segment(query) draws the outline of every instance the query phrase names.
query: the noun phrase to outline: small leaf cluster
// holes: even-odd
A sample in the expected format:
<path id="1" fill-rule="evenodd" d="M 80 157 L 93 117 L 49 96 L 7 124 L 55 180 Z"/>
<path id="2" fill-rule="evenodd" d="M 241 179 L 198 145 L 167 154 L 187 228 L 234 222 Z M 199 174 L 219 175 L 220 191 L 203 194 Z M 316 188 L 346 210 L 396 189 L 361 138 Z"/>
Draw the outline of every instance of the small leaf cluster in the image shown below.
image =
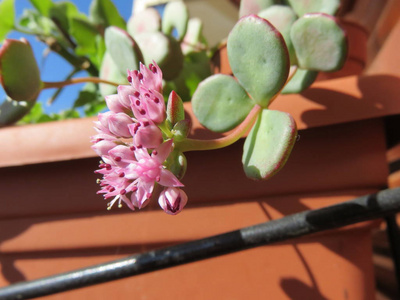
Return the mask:
<path id="1" fill-rule="evenodd" d="M 126 23 L 111 0 L 92 0 L 88 15 L 83 14 L 71 1 L 29 0 L 34 8 L 25 10 L 18 20 L 15 15 L 15 0 L 0 0 L 0 44 L 11 30 L 35 36 L 46 45 L 48 50 L 58 53 L 62 57 L 72 66 L 72 72 L 65 75 L 65 80 L 72 78 L 80 71 L 84 71 L 90 76 L 121 84 L 128 84 L 126 73 L 127 69 L 139 69 L 139 62 L 150 63 L 154 61 L 160 66 L 164 74 L 166 99 L 172 89 L 178 91 L 186 102 L 190 99 L 199 82 L 210 75 L 209 50 L 202 33 L 202 22 L 198 19 L 190 19 L 187 8 L 181 0 L 166 5 L 163 19 L 155 9 L 149 8 L 133 14 Z M 113 85 L 90 83 L 84 86 L 73 105 L 57 117 L 55 113 L 52 118 L 44 114 L 43 109 L 38 109 L 29 116 L 30 109 L 40 105 L 34 105 L 40 92 L 45 86 L 41 80 L 39 68 L 29 44 L 26 40 L 5 40 L 0 60 L 0 79 L 10 101 L 16 101 L 10 106 L 5 100 L 0 106 L 0 124 L 5 125 L 14 123 L 27 114 L 21 123 L 31 123 L 40 120 L 60 119 L 79 116 L 78 110 L 89 116 L 94 115 L 105 108 L 104 96 L 117 92 Z M 49 99 L 50 104 L 55 101 L 63 88 L 59 87 Z M 39 111 L 43 113 L 42 119 L 37 117 Z M 17 104 L 22 101 L 23 105 Z"/>

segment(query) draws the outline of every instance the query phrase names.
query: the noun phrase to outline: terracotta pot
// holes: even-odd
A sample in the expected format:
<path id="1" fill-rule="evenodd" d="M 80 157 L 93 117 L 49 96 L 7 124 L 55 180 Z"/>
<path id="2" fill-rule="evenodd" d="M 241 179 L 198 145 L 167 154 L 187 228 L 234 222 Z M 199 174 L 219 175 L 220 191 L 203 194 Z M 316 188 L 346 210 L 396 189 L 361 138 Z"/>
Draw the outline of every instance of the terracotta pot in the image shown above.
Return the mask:
<path id="1" fill-rule="evenodd" d="M 322 207 L 376 191 L 386 186 L 387 170 L 382 119 L 376 117 L 400 112 L 400 105 L 395 101 L 399 79 L 382 76 L 364 78 L 352 77 L 320 82 L 301 95 L 280 96 L 271 108 L 288 111 L 294 115 L 300 130 L 300 137 L 286 166 L 278 175 L 266 182 L 255 182 L 245 178 L 241 165 L 242 141 L 223 150 L 187 153 L 189 167 L 184 182 L 191 201 L 180 215 L 173 217 L 167 215 L 153 203 L 141 212 L 132 212 L 126 209 L 106 211 L 106 204 L 97 193 L 95 170 L 99 160 L 90 149 L 89 136 L 93 134 L 92 119 L 72 120 L 54 123 L 0 129 L 0 139 L 7 142 L 0 152 L 0 179 L 2 190 L 0 217 L 0 255 L 1 270 L 0 285 L 37 278 L 99 263 L 155 248 L 188 241 L 275 219 L 295 212 Z M 370 232 L 375 223 L 368 222 L 283 243 L 258 248 L 135 277 L 52 296 L 48 299 L 124 299 L 130 297 L 141 299 L 301 299 L 374 299 L 374 278 L 372 265 Z M 202 138 L 208 134 L 195 120 L 192 135 Z M 191 110 L 190 105 L 186 105 L 189 117 Z"/>

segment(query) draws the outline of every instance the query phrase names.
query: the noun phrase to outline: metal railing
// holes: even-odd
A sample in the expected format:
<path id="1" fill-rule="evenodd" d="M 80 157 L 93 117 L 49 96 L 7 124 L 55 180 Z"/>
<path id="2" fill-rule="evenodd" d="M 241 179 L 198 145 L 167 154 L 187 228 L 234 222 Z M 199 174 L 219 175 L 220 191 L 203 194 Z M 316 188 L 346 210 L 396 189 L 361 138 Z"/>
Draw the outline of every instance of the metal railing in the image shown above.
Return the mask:
<path id="1" fill-rule="evenodd" d="M 376 194 L 367 195 L 350 201 L 319 209 L 297 213 L 286 217 L 214 236 L 140 254 L 107 263 L 94 266 L 36 280 L 18 283 L 0 289 L 0 300 L 19 299 L 29 299 L 93 285 L 163 269 L 226 254 L 307 235 L 356 223 L 392 215 L 400 210 L 400 188 L 384 190 Z M 395 230 L 397 244 L 399 246 L 398 231 Z"/>

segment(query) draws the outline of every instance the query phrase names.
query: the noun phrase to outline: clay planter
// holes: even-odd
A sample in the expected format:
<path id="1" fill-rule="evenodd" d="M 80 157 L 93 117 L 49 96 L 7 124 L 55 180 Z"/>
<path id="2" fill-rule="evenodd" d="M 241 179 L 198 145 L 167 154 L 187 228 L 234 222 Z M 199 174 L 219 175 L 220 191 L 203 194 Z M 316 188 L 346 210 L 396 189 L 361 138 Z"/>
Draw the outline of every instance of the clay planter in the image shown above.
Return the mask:
<path id="1" fill-rule="evenodd" d="M 382 119 L 376 117 L 400 112 L 400 105 L 395 101 L 400 80 L 386 75 L 361 78 L 356 76 L 319 82 L 302 95 L 291 95 L 279 97 L 272 108 L 291 112 L 297 121 L 301 139 L 296 143 L 291 157 L 282 171 L 269 181 L 257 182 L 245 178 L 241 165 L 241 141 L 223 150 L 187 153 L 189 165 L 184 181 L 190 201 L 186 209 L 178 216 L 167 216 L 154 202 L 142 211 L 133 212 L 126 209 L 106 211 L 106 202 L 98 195 L 94 172 L 99 160 L 90 149 L 89 136 L 94 133 L 92 119 L 85 119 L 0 129 L 0 138 L 3 142 L 0 158 L 1 205 L 0 216 L 0 260 L 1 266 L 0 285 L 42 277 L 123 257 L 135 253 L 217 234 L 281 217 L 295 212 L 322 207 L 380 190 L 386 185 L 387 171 Z M 374 279 L 371 258 L 371 245 L 370 232 L 375 223 L 369 222 L 282 243 L 241 252 L 152 273 L 51 296 L 47 299 L 126 299 L 132 297 L 139 299 L 342 299 L 374 299 Z M 207 136 L 206 131 L 195 122 L 192 134 L 200 138 Z M 190 104 L 185 107 L 190 114 Z"/>

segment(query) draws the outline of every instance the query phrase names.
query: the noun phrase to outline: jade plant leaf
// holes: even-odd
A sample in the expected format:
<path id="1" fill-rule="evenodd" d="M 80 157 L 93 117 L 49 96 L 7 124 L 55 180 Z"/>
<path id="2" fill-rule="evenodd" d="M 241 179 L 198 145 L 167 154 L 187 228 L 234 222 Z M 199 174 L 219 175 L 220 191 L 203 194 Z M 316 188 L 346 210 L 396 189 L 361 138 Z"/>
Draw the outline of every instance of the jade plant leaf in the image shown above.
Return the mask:
<path id="1" fill-rule="evenodd" d="M 246 15 L 252 14 L 256 14 L 262 10 L 276 4 L 279 4 L 283 1 L 279 0 L 241 0 L 240 3 L 239 13 L 239 17 L 248 16 Z"/>
<path id="2" fill-rule="evenodd" d="M 110 0 L 92 0 L 89 11 L 91 21 L 96 25 L 103 26 L 101 27 L 106 28 L 109 26 L 115 26 L 124 29 L 127 27 L 125 21 L 119 13 L 114 3 Z"/>
<path id="3" fill-rule="evenodd" d="M 118 68 L 121 73 L 125 74 L 128 68 L 129 69 L 135 70 L 139 69 L 139 62 L 143 61 L 143 57 L 141 52 L 137 44 L 133 39 L 127 32 L 120 28 L 113 26 L 111 26 L 106 29 L 105 34 L 105 42 L 107 51 Z"/>
<path id="4" fill-rule="evenodd" d="M 166 62 L 165 62 L 161 65 L 159 65 L 163 73 L 163 76 L 165 80 L 171 80 L 179 76 L 183 68 L 184 60 L 184 56 L 182 52 L 180 44 L 175 38 L 168 36 L 166 37 L 169 39 L 170 47 L 169 56 Z"/>
<path id="5" fill-rule="evenodd" d="M 31 109 L 34 105 L 36 101 L 28 101 L 30 102 L 22 101 L 16 101 L 9 98 L 8 98 L 0 104 L 0 127 L 10 125 L 15 123 L 25 116 Z"/>
<path id="6" fill-rule="evenodd" d="M 108 52 L 106 52 L 103 59 L 99 74 L 100 78 L 110 81 L 115 82 L 122 84 L 128 84 L 127 76 L 120 72 L 119 68 L 116 65 Z M 102 83 L 98 85 L 102 96 L 105 96 L 117 93 L 117 87 L 107 84 Z"/>
<path id="7" fill-rule="evenodd" d="M 188 10 L 186 6 L 183 1 L 173 1 L 168 3 L 165 7 L 162 20 L 162 30 L 165 34 L 170 35 L 173 33 L 173 29 L 175 29 L 177 34 L 177 38 L 179 41 L 182 40 L 186 33 L 189 16 Z"/>
<path id="8" fill-rule="evenodd" d="M 306 70 L 301 69 L 297 69 L 296 73 L 295 74 L 291 79 L 285 86 L 281 93 L 284 94 L 290 94 L 299 93 L 301 92 L 310 86 L 315 80 L 318 74 L 318 71 Z"/>
<path id="9" fill-rule="evenodd" d="M 255 180 L 268 179 L 280 170 L 286 162 L 294 145 L 297 135 L 296 123 L 290 114 L 278 111 L 264 109 L 259 116 L 255 124 L 246 139 L 244 145 L 244 149 L 242 161 L 246 175 L 250 178 Z"/>
<path id="10" fill-rule="evenodd" d="M 131 16 L 127 24 L 127 30 L 129 34 L 136 38 L 136 35 L 148 32 L 153 32 L 160 31 L 161 27 L 161 17 L 155 8 L 147 8 L 146 9 L 136 14 Z"/>
<path id="11" fill-rule="evenodd" d="M 4 43 L 0 50 L 0 81 L 5 91 L 10 98 L 19 101 L 34 101 L 41 90 L 42 84 L 40 77 L 40 72 L 31 47 L 26 39 L 17 40 L 9 39 L 4 42 Z"/>
<path id="12" fill-rule="evenodd" d="M 258 13 L 258 17 L 259 16 L 269 21 L 282 35 L 284 39 L 289 52 L 290 59 L 291 65 L 296 64 L 296 57 L 293 45 L 290 36 L 290 31 L 292 24 L 298 19 L 295 13 L 289 6 L 279 5 L 273 5 L 268 8 L 263 10 Z"/>
<path id="13" fill-rule="evenodd" d="M 2 42 L 9 32 L 10 31 L 14 28 L 15 11 L 14 4 L 14 0 L 2 0 L 0 3 L 0 42 Z"/>
<path id="14" fill-rule="evenodd" d="M 234 128 L 242 122 L 248 114 L 254 105 L 254 103 L 249 97 L 245 91 L 232 76 L 220 74 L 216 74 L 206 79 L 200 83 L 192 99 L 192 108 L 198 120 L 207 128 L 213 131 L 220 132 L 224 132 Z"/>
<path id="15" fill-rule="evenodd" d="M 201 20 L 198 18 L 191 18 L 188 22 L 186 34 L 185 34 L 182 45 L 182 50 L 184 54 L 186 54 L 192 52 L 199 51 L 199 49 L 202 45 L 201 42 L 203 25 Z"/>
<path id="16" fill-rule="evenodd" d="M 287 0 L 291 6 L 298 16 L 302 16 L 308 13 L 318 13 L 318 12 L 327 14 L 332 15 L 336 14 L 337 11 L 340 5 L 340 0 Z"/>
<path id="17" fill-rule="evenodd" d="M 279 31 L 266 20 L 255 15 L 250 15 L 239 20 L 232 30 L 228 37 L 227 44 L 228 58 L 233 73 L 243 87 L 258 104 L 263 107 L 267 107 L 271 98 L 281 90 L 287 79 L 290 63 L 288 51 L 283 38 Z"/>
<path id="18" fill-rule="evenodd" d="M 345 61 L 347 53 L 347 42 L 345 34 L 343 30 L 337 23 L 335 18 L 326 14 L 308 14 L 298 19 L 293 25 L 291 31 L 291 38 L 295 49 L 299 68 L 321 71 L 334 71 L 340 69 L 343 65 Z"/>
<path id="19" fill-rule="evenodd" d="M 143 54 L 144 61 L 146 65 L 150 64 L 153 60 L 159 65 L 162 70 L 168 59 L 170 59 L 171 43 L 169 38 L 161 32 L 154 31 L 156 32 L 148 32 L 137 35 L 135 38 Z"/>

